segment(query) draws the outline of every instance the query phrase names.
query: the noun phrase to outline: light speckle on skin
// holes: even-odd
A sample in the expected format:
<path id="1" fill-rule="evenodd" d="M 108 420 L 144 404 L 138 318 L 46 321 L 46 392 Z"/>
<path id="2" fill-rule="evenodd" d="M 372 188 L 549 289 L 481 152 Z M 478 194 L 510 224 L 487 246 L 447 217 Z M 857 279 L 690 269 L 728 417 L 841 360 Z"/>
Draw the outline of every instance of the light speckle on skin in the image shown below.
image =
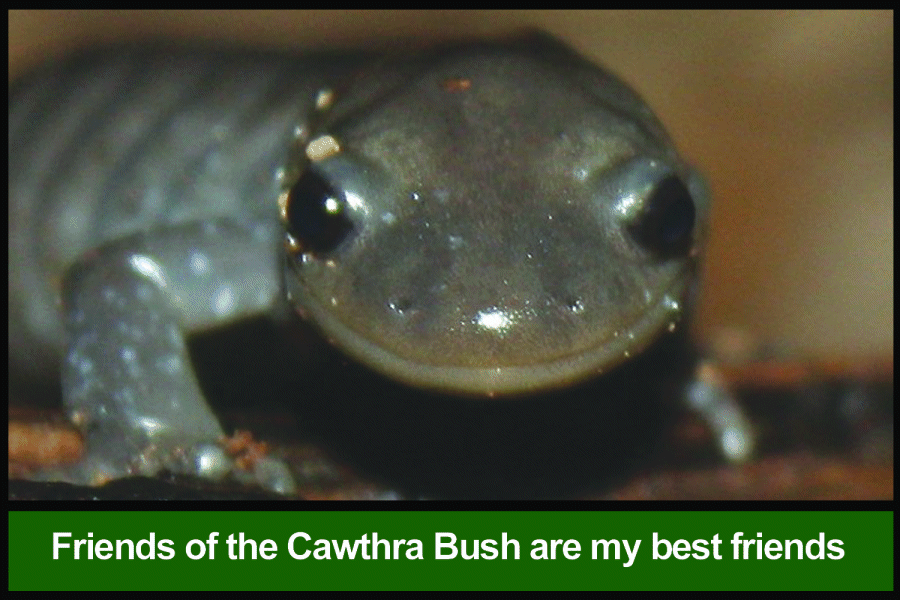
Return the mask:
<path id="1" fill-rule="evenodd" d="M 77 369 L 80 374 L 84 376 L 88 376 L 92 373 L 94 369 L 94 365 L 92 361 L 88 359 L 82 359 L 75 361 L 71 361 L 71 355 L 70 358 L 70 362 L 74 362 L 74 365 Z"/>
<path id="2" fill-rule="evenodd" d="M 741 462 L 747 459 L 752 453 L 752 441 L 747 434 L 748 428 L 734 425 L 727 428 L 723 433 L 720 441 L 722 450 L 728 459 L 735 462 Z"/>
<path id="3" fill-rule="evenodd" d="M 344 197 L 348 205 L 354 210 L 362 212 L 364 215 L 368 216 L 370 212 L 369 206 L 361 197 L 349 190 L 344 190 Z"/>
<path id="4" fill-rule="evenodd" d="M 228 458 L 222 449 L 212 445 L 206 445 L 197 450 L 196 463 L 198 473 L 208 477 L 214 477 L 223 475 L 230 470 L 231 464 Z"/>
<path id="5" fill-rule="evenodd" d="M 479 312 L 476 316 L 475 323 L 483 328 L 498 331 L 502 331 L 510 326 L 513 321 L 508 314 L 498 309 Z"/>
<path id="6" fill-rule="evenodd" d="M 219 288 L 215 294 L 213 300 L 213 309 L 216 314 L 220 316 L 224 316 L 231 313 L 234 310 L 235 300 L 234 292 L 231 286 L 226 285 Z"/>
<path id="7" fill-rule="evenodd" d="M 675 299 L 670 296 L 665 296 L 664 301 L 665 305 L 668 310 L 675 312 L 679 311 L 681 307 L 680 302 L 676 299 Z"/>
<path id="8" fill-rule="evenodd" d="M 169 340 L 173 347 L 177 348 L 181 346 L 182 340 L 182 336 L 180 330 L 174 325 L 170 325 L 167 329 L 167 336 Z"/>
<path id="9" fill-rule="evenodd" d="M 140 427 L 146 432 L 151 435 L 167 428 L 165 423 L 149 417 L 143 417 L 139 420 L 140 424 Z"/>
<path id="10" fill-rule="evenodd" d="M 619 202 L 615 203 L 615 212 L 623 218 L 626 218 L 637 210 L 640 200 L 639 196 L 635 194 L 629 194 L 620 198 Z"/>
<path id="11" fill-rule="evenodd" d="M 179 356 L 175 354 L 171 354 L 160 358 L 157 362 L 157 366 L 159 370 L 168 374 L 175 374 L 181 370 L 181 362 Z"/>
<path id="12" fill-rule="evenodd" d="M 135 270 L 144 276 L 150 279 L 160 287 L 165 287 L 166 283 L 162 268 L 156 261 L 149 257 L 142 255 L 134 255 L 129 258 L 129 262 Z"/>
<path id="13" fill-rule="evenodd" d="M 136 358 L 136 354 L 133 348 L 126 346 L 121 349 L 120 354 L 123 360 L 129 363 L 133 362 Z"/>
<path id="14" fill-rule="evenodd" d="M 208 272 L 209 268 L 209 259 L 203 252 L 196 250 L 191 253 L 189 260 L 191 272 L 195 275 L 202 275 Z"/>
<path id="15" fill-rule="evenodd" d="M 142 378 L 142 369 L 140 364 L 137 359 L 137 352 L 132 348 L 127 346 L 122 348 L 121 352 L 121 356 L 125 364 L 125 368 L 130 379 L 137 381 Z"/>
<path id="16" fill-rule="evenodd" d="M 323 111 L 331 107 L 335 98 L 335 94 L 333 90 L 326 88 L 319 91 L 316 96 L 316 110 Z"/>

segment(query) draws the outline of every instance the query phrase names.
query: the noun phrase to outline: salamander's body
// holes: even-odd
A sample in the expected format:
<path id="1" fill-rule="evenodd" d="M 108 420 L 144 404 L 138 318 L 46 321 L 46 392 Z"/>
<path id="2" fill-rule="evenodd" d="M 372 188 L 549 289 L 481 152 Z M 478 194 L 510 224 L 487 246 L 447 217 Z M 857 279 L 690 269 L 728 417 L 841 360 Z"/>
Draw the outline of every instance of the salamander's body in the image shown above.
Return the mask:
<path id="1" fill-rule="evenodd" d="M 638 97 L 616 79 L 550 40 L 539 38 L 510 43 L 460 46 L 407 58 L 214 53 L 124 50 L 85 54 L 23 79 L 10 91 L 10 349 L 12 369 L 26 377 L 61 371 L 64 401 L 86 435 L 88 456 L 63 478 L 89 482 L 165 468 L 214 477 L 231 467 L 215 444 L 222 431 L 198 388 L 184 345 L 188 333 L 271 310 L 285 299 L 340 349 L 370 368 L 408 386 L 483 398 L 534 395 L 606 374 L 678 328 L 694 278 L 708 210 L 707 192 L 696 172 L 680 159 L 659 123 Z M 275 489 L 290 490 L 290 476 L 277 461 L 257 465 L 257 478 Z"/>

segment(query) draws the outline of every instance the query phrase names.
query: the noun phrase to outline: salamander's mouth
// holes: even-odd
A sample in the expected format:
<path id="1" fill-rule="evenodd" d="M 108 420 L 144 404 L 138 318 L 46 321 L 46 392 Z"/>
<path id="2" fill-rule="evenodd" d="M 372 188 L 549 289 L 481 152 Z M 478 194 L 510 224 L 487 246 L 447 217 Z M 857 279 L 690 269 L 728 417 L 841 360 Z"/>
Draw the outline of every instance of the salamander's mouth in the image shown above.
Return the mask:
<path id="1" fill-rule="evenodd" d="M 290 290 L 291 296 L 303 317 L 314 323 L 331 343 L 362 364 L 391 378 L 413 386 L 451 394 L 494 397 L 515 396 L 568 386 L 605 373 L 639 354 L 661 336 L 676 330 L 686 309 L 684 303 L 691 277 L 680 270 L 651 304 L 644 306 L 641 312 L 614 329 L 599 332 L 591 343 L 570 354 L 534 355 L 533 360 L 517 364 L 483 367 L 436 363 L 434 359 L 424 361 L 425 355 L 401 354 L 388 346 L 376 343 L 355 331 L 339 318 L 339 314 L 321 303 L 299 284 Z M 484 319 L 503 317 L 482 313 Z"/>

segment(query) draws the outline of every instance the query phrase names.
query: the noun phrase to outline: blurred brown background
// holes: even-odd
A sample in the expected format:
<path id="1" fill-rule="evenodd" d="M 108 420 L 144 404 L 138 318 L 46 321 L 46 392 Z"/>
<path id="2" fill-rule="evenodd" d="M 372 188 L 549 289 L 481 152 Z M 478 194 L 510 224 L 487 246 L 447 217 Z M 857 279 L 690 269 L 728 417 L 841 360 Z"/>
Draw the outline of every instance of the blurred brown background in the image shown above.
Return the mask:
<path id="1" fill-rule="evenodd" d="M 715 197 L 704 292 L 697 328 L 699 335 L 709 340 L 725 328 L 737 328 L 797 356 L 893 359 L 893 12 L 886 12 L 398 12 L 33 12 L 9 11 L 9 78 L 47 57 L 102 40 L 159 37 L 196 41 L 212 39 L 257 45 L 309 48 L 382 45 L 400 38 L 426 40 L 498 35 L 528 26 L 544 28 L 618 73 L 642 93 L 670 130 L 683 153 L 709 174 Z"/>

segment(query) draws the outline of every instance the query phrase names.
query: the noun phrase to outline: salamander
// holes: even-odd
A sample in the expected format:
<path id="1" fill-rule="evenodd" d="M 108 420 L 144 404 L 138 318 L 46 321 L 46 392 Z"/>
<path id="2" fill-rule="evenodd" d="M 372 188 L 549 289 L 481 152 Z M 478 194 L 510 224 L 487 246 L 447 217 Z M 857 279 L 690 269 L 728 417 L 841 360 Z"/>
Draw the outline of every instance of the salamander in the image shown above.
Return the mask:
<path id="1" fill-rule="evenodd" d="M 534 398 L 611 377 L 657 346 L 681 340 L 691 306 L 709 214 L 710 194 L 699 172 L 681 158 L 663 127 L 639 96 L 614 76 L 544 34 L 510 40 L 466 43 L 406 54 L 323 53 L 315 54 L 125 47 L 82 52 L 14 81 L 9 95 L 9 284 L 10 370 L 19 381 L 59 381 L 65 406 L 84 436 L 87 453 L 79 464 L 46 476 L 86 484 L 165 470 L 213 478 L 239 470 L 221 449 L 222 426 L 201 392 L 186 344 L 191 334 L 288 307 L 312 324 L 330 343 L 354 361 L 409 390 L 495 402 Z M 276 456 L 258 461 L 248 478 L 285 494 L 295 489 L 292 473 Z M 741 418 L 730 416 L 719 430 L 747 437 Z"/>

